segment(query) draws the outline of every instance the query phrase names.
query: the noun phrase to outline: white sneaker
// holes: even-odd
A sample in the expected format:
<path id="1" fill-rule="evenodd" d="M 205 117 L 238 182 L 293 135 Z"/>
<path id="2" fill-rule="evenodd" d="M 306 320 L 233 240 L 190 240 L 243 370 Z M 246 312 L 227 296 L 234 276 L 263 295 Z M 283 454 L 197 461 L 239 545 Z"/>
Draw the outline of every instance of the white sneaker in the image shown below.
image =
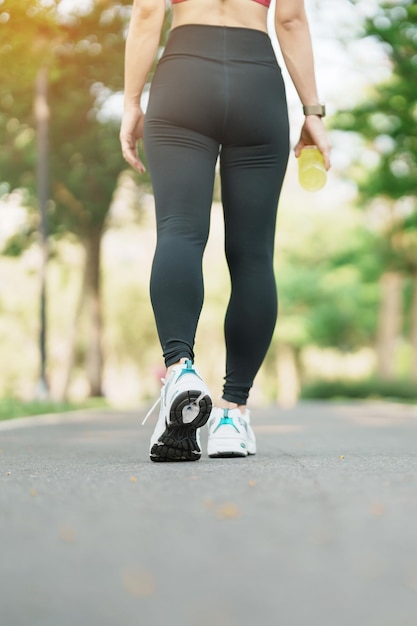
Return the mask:
<path id="1" fill-rule="evenodd" d="M 210 415 L 212 407 L 212 401 L 207 387 L 191 361 L 188 360 L 175 366 L 167 380 L 163 380 L 160 398 L 149 411 L 143 422 L 145 422 L 156 406 L 160 402 L 159 418 L 150 441 L 150 457 L 152 461 L 194 461 L 200 459 L 201 451 L 198 429 L 205 425 Z"/>
<path id="2" fill-rule="evenodd" d="M 214 408 L 211 414 L 208 424 L 209 431 L 208 438 L 208 456 L 212 458 L 221 457 L 233 457 L 237 456 L 241 457 L 256 454 L 256 441 L 254 433 L 250 425 L 250 414 L 248 409 L 244 416 L 239 409 L 228 409 Z"/>

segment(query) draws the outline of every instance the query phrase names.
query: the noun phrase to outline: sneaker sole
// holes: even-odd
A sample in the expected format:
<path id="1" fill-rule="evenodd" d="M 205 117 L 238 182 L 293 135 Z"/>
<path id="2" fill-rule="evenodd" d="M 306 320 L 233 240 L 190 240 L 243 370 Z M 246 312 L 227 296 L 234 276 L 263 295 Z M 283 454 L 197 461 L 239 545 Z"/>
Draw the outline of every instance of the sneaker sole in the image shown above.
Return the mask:
<path id="1" fill-rule="evenodd" d="M 170 411 L 170 426 L 175 424 L 178 426 L 192 426 L 196 429 L 205 425 L 209 418 L 212 408 L 212 401 L 209 395 L 202 396 L 201 391 L 195 390 L 189 390 L 179 394 L 172 403 Z M 197 407 L 195 403 L 198 399 L 198 414 L 190 421 L 184 419 L 184 411 L 187 411 L 188 407 L 193 406 L 194 411 Z"/>
<path id="2" fill-rule="evenodd" d="M 242 448 L 239 443 L 231 444 L 227 439 L 223 439 L 212 443 L 209 440 L 207 452 L 210 458 L 224 458 L 243 457 L 255 455 L 257 451 L 250 450 L 247 446 L 246 448 Z"/>
<path id="3" fill-rule="evenodd" d="M 239 441 L 230 442 L 230 440 L 225 439 L 221 440 L 218 439 L 217 441 L 208 443 L 208 450 L 207 450 L 209 458 L 223 458 L 242 457 L 246 457 L 248 453 L 246 447 L 242 447 Z"/>
<path id="4" fill-rule="evenodd" d="M 247 453 L 235 451 L 229 451 L 231 450 L 227 451 L 218 451 L 208 454 L 209 458 L 244 458 L 248 456 L 252 456 L 256 454 L 255 452 L 247 452 Z"/>
<path id="5" fill-rule="evenodd" d="M 212 408 L 212 402 L 209 395 L 205 395 L 201 397 L 201 391 L 192 390 L 181 393 L 176 397 L 171 407 L 170 414 L 170 423 L 154 445 L 152 447 L 150 453 L 150 459 L 154 462 L 187 462 L 199 460 L 201 456 L 201 450 L 197 442 L 197 429 L 205 425 L 209 418 Z M 194 419 L 189 423 L 184 423 L 183 414 L 183 410 L 194 404 L 198 399 L 198 413 Z"/>
<path id="6" fill-rule="evenodd" d="M 209 453 L 209 458 L 244 458 L 248 455 L 243 453 L 231 451 L 220 451 L 222 452 L 218 452 L 210 454 Z"/>

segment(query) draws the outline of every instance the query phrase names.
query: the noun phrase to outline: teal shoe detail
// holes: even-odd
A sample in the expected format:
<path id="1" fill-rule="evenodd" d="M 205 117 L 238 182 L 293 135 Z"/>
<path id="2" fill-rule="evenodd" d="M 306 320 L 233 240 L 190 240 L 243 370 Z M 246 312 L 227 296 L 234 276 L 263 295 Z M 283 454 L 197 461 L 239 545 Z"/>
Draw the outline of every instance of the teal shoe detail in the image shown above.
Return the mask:
<path id="1" fill-rule="evenodd" d="M 228 416 L 229 409 L 224 409 L 224 416 L 220 419 L 219 423 L 213 432 L 214 433 L 222 426 L 227 425 L 231 426 L 239 433 L 240 433 L 239 429 L 236 426 L 233 420 L 233 419 Z"/>
<path id="2" fill-rule="evenodd" d="M 198 373 L 194 369 L 192 361 L 189 359 L 184 363 L 185 367 L 183 368 L 178 376 L 177 381 L 183 376 L 189 374 L 193 374 L 199 378 L 201 380 L 202 380 Z"/>

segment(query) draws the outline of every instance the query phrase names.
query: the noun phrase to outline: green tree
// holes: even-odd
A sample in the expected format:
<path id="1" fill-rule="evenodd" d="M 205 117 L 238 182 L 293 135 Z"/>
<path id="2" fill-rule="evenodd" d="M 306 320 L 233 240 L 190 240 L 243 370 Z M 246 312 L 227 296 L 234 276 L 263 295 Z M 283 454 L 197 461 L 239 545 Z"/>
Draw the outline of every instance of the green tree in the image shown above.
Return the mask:
<path id="1" fill-rule="evenodd" d="M 327 208 L 315 210 L 313 220 L 311 206 L 300 207 L 292 209 L 284 207 L 277 233 L 277 249 L 276 272 L 279 302 L 279 315 L 275 336 L 267 357 L 266 373 L 271 383 L 271 391 L 276 389 L 276 381 L 278 377 L 278 399 L 280 403 L 290 405 L 295 402 L 304 383 L 308 382 L 303 366 L 306 349 L 312 346 L 323 348 L 334 348 L 341 353 L 352 353 L 374 344 L 378 293 L 375 284 L 379 269 L 372 251 L 375 236 L 363 229 L 361 216 L 349 207 L 339 206 L 332 219 Z"/>
<path id="2" fill-rule="evenodd" d="M 118 138 L 119 122 L 102 116 L 102 104 L 114 93 L 122 90 L 125 35 L 131 2 L 127 0 L 97 0 L 88 11 L 68 16 L 59 13 L 59 1 L 47 4 L 34 0 L 3 0 L 0 17 L 0 56 L 2 64 L 0 107 L 0 128 L 6 137 L 0 148 L 1 179 L 7 182 L 9 189 L 22 188 L 27 194 L 29 203 L 35 205 L 35 134 L 33 114 L 34 83 L 40 70 L 46 68 L 49 80 L 50 136 L 50 187 L 49 220 L 51 233 L 58 237 L 72 232 L 83 245 L 86 259 L 82 292 L 75 319 L 79 318 L 84 307 L 87 311 L 90 324 L 86 354 L 86 363 L 91 395 L 100 395 L 103 357 L 101 345 L 102 323 L 100 288 L 100 245 L 109 209 L 120 174 L 126 167 L 121 155 Z M 167 11 L 162 44 L 168 31 L 171 14 Z"/>
<path id="3" fill-rule="evenodd" d="M 417 83 L 415 79 L 417 68 L 417 4 L 412 0 L 382 1 L 374 16 L 364 23 L 364 36 L 375 38 L 384 46 L 392 70 L 389 78 L 371 89 L 364 100 L 356 105 L 352 110 L 339 112 L 332 123 L 335 128 L 358 134 L 362 139 L 368 155 L 370 149 L 377 156 L 372 166 L 362 160 L 354 165 L 350 173 L 357 179 L 360 205 L 368 211 L 379 236 L 373 249 L 380 261 L 381 269 L 380 284 L 381 290 L 377 352 L 379 356 L 379 374 L 387 379 L 393 376 L 393 353 L 402 325 L 403 278 L 413 283 L 413 295 L 409 313 L 411 317 L 411 341 L 414 353 L 412 376 L 417 380 L 417 200 L 416 191 L 417 169 L 417 135 L 415 131 L 417 119 Z"/>
<path id="4" fill-rule="evenodd" d="M 101 395 L 102 352 L 101 347 L 100 275 L 100 242 L 105 220 L 120 173 L 125 166 L 118 148 L 117 125 L 99 122 L 97 111 L 97 104 L 106 79 L 113 89 L 121 88 L 121 71 L 117 72 L 117 62 L 122 63 L 125 22 L 120 5 L 108 6 L 105 11 L 97 3 L 87 15 L 60 19 L 57 4 L 45 7 L 41 4 L 24 2 L 16 9 L 15 4 L 5 1 L 4 8 L 7 19 L 8 34 L 17 32 L 16 41 L 2 47 L 2 55 L 10 72 L 6 97 L 2 97 L 3 117 L 9 118 L 5 129 L 10 131 L 4 154 L 2 176 L 14 187 L 23 187 L 34 197 L 34 136 L 32 114 L 34 74 L 42 70 L 48 74 L 50 122 L 49 130 L 52 157 L 50 163 L 51 199 L 49 220 L 54 233 L 74 232 L 84 245 L 86 255 L 83 300 L 89 307 L 90 328 L 87 355 L 88 376 L 92 395 Z M 27 55 L 23 41 L 27 36 L 26 21 L 30 24 L 33 57 L 21 81 L 18 76 L 19 66 Z M 9 123 L 16 112 L 19 116 L 14 124 Z M 36 19 L 33 24 L 30 19 L 33 14 Z"/>

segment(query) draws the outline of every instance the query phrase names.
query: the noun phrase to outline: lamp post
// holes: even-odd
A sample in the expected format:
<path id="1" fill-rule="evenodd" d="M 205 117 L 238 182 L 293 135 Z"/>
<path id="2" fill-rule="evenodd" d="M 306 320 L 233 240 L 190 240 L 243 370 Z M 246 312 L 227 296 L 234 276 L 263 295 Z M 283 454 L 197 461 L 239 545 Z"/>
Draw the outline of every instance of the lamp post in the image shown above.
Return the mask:
<path id="1" fill-rule="evenodd" d="M 48 159 L 49 148 L 48 143 L 48 130 L 50 113 L 48 103 L 48 68 L 44 65 L 39 71 L 37 76 L 34 112 L 36 120 L 37 136 L 37 192 L 40 215 L 39 233 L 41 252 L 40 283 L 40 324 L 39 333 L 40 369 L 36 395 L 40 400 L 49 397 L 49 388 L 46 371 L 47 367 L 47 315 L 46 311 L 47 289 L 48 233 L 47 207 L 49 192 Z"/>

